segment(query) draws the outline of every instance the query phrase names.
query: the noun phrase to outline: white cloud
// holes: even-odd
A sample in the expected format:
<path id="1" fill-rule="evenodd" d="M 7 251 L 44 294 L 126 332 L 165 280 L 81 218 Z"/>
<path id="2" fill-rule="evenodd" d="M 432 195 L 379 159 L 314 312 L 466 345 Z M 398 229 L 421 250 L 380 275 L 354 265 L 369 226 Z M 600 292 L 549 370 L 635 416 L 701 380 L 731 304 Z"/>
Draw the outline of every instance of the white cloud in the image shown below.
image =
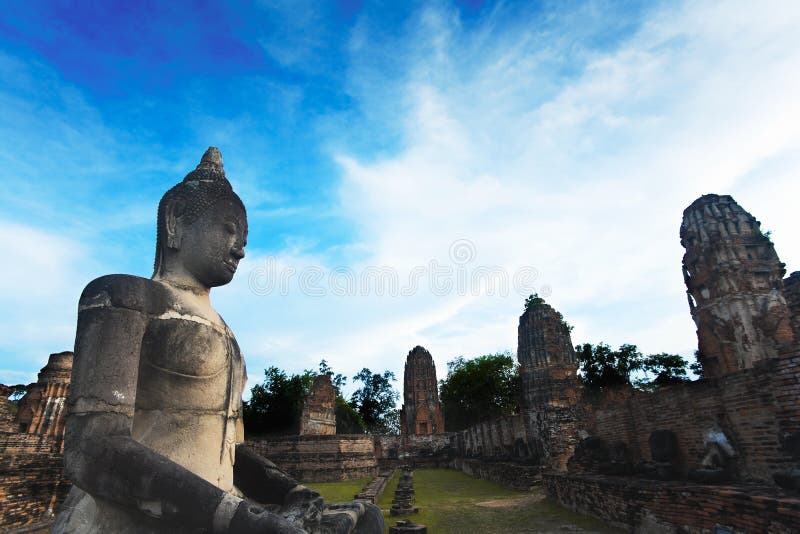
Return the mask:
<path id="1" fill-rule="evenodd" d="M 369 65 L 376 42 L 363 23 L 353 44 L 353 88 L 369 116 L 384 116 L 379 99 L 363 92 L 385 82 L 385 95 L 401 95 L 402 103 L 386 102 L 387 109 L 407 111 L 388 127 L 402 126 L 403 149 L 378 161 L 362 159 L 342 148 L 336 156 L 341 166 L 340 207 L 359 227 L 361 248 L 371 251 L 364 264 L 395 266 L 401 273 L 432 258 L 445 258 L 453 240 L 467 237 L 477 245 L 477 264 L 500 265 L 511 271 L 522 265 L 534 265 L 554 291 L 549 299 L 575 326 L 574 341 L 634 342 L 647 352 L 691 352 L 696 343 L 681 278 L 678 233 L 683 208 L 704 192 L 730 193 L 779 236 L 790 236 L 795 214 L 790 204 L 800 191 L 787 166 L 767 181 L 760 174 L 774 160 L 797 161 L 800 119 L 796 96 L 800 90 L 800 9 L 785 5 L 770 7 L 748 3 L 694 2 L 653 11 L 634 35 L 610 50 L 598 51 L 579 41 L 570 43 L 569 26 L 545 32 L 523 22 L 510 29 L 486 23 L 468 31 L 459 24 L 454 9 L 425 8 L 396 52 L 405 74 L 380 80 L 380 65 Z M 302 315 L 318 305 L 322 314 L 310 313 L 304 325 L 280 323 L 290 332 L 307 331 L 310 339 L 303 347 L 284 347 L 289 353 L 324 351 L 334 366 L 402 369 L 403 357 L 418 342 L 432 350 L 442 375 L 446 359 L 514 347 L 523 297 L 438 297 L 422 292 L 413 299 L 289 300 Z M 569 55 L 584 61 L 576 75 L 559 78 L 554 65 Z M 778 242 L 783 260 L 800 265 L 800 250 L 786 238 Z M 766 189 L 753 183 L 760 176 Z M 546 41 L 560 31 L 560 39 Z"/>
<path id="2" fill-rule="evenodd" d="M 6 369 L 0 370 L 0 383 L 16 383 L 45 364 L 49 353 L 73 349 L 78 297 L 86 282 L 85 273 L 98 271 L 99 267 L 89 259 L 87 248 L 75 240 L 27 226 L 0 220 L 0 249 L 6 251 L 3 276 L 0 280 L 0 309 L 4 309 L 4 319 L 0 325 L 0 352 L 13 355 L 2 364 Z"/>

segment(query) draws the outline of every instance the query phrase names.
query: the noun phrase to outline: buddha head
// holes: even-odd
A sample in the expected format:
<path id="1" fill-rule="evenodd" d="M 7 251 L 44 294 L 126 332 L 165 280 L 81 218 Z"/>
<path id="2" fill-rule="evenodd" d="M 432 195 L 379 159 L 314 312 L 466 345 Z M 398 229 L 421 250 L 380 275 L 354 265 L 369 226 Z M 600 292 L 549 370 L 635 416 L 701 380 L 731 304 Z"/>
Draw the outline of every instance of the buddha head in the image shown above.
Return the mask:
<path id="1" fill-rule="evenodd" d="M 198 166 L 162 197 L 158 207 L 156 255 L 153 278 L 181 282 L 207 289 L 226 284 L 232 280 L 240 259 L 244 257 L 248 227 L 244 205 L 225 176 L 220 151 L 215 147 L 210 147 L 203 156 Z"/>

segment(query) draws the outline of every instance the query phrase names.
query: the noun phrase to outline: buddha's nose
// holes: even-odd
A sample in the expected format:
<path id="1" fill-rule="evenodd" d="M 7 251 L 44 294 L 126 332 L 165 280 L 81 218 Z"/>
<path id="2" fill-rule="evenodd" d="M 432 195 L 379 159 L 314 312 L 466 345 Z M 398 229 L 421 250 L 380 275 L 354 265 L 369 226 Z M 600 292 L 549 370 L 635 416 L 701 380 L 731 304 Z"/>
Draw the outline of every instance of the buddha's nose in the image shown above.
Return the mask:
<path id="1" fill-rule="evenodd" d="M 245 257 L 245 253 L 243 245 L 237 244 L 231 249 L 231 255 L 233 256 L 238 260 L 240 260 Z"/>

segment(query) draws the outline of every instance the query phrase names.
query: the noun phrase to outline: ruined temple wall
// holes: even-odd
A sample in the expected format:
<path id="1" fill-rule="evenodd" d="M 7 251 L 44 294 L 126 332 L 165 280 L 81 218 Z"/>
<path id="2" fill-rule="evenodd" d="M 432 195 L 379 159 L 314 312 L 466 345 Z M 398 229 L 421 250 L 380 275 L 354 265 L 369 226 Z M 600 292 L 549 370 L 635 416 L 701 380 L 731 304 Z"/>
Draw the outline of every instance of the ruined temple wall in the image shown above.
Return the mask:
<path id="1" fill-rule="evenodd" d="M 527 410 L 521 414 L 516 414 L 492 419 L 472 426 L 456 434 L 454 444 L 457 456 L 465 458 L 480 458 L 490 461 L 511 461 L 525 463 L 541 463 L 555 469 L 565 469 L 568 459 L 572 456 L 575 446 L 579 440 L 578 421 L 580 412 L 574 407 L 564 407 L 543 405 L 536 409 Z"/>
<path id="2" fill-rule="evenodd" d="M 647 480 L 597 475 L 579 475 L 546 471 L 542 476 L 543 487 L 550 498 L 577 512 L 592 515 L 610 523 L 621 531 L 633 532 L 703 534 L 716 531 L 716 527 L 723 527 L 725 532 L 788 534 L 796 532 L 800 519 L 800 499 L 783 495 L 768 487 L 716 486 Z"/>
<path id="3" fill-rule="evenodd" d="M 800 436 L 800 374 L 800 355 L 760 361 L 751 368 L 716 378 L 663 387 L 652 393 L 630 390 L 625 395 L 615 391 L 610 394 L 587 395 L 580 421 L 580 429 L 586 434 L 600 438 L 608 443 L 625 442 L 634 460 L 651 461 L 648 437 L 655 430 L 669 430 L 675 433 L 679 448 L 678 464 L 685 471 L 698 468 L 705 453 L 704 437 L 708 431 L 716 427 L 725 433 L 738 455 L 735 461 L 740 479 L 756 479 L 771 484 L 773 472 L 794 466 L 793 451 L 789 448 L 793 436 Z"/>
<path id="4" fill-rule="evenodd" d="M 492 419 L 472 426 L 456 434 L 455 443 L 457 454 L 462 457 L 471 458 L 483 457 L 498 459 L 527 458 L 529 454 L 529 441 L 524 416 L 516 414 Z"/>
<path id="5" fill-rule="evenodd" d="M 246 444 L 256 452 L 267 458 L 301 482 L 324 482 L 373 477 L 377 474 L 378 466 L 372 437 L 365 435 L 320 435 L 318 436 L 292 436 L 247 440 Z"/>
<path id="6" fill-rule="evenodd" d="M 539 462 L 547 468 L 564 471 L 581 437 L 593 436 L 600 438 L 609 444 L 624 442 L 633 463 L 651 460 L 649 435 L 656 430 L 670 430 L 676 434 L 679 451 L 678 464 L 684 475 L 691 469 L 698 469 L 706 451 L 705 436 L 708 431 L 717 428 L 724 432 L 737 453 L 736 464 L 739 479 L 755 479 L 773 485 L 772 474 L 797 464 L 799 451 L 792 449 L 800 437 L 800 353 L 788 357 L 759 361 L 751 368 L 716 378 L 662 387 L 651 394 L 629 388 L 584 395 L 584 401 L 574 407 L 543 406 L 517 415 L 503 417 L 480 423 L 456 434 L 454 445 L 457 457 L 482 459 L 490 461 Z"/>
<path id="7" fill-rule="evenodd" d="M 0 433 L 0 530 L 26 525 L 50 518 L 64 500 L 71 485 L 63 476 L 63 456 L 61 452 L 61 440 L 50 436 L 21 433 Z"/>
<path id="8" fill-rule="evenodd" d="M 453 458 L 455 433 L 448 433 L 417 435 L 377 435 L 373 436 L 376 457 L 381 468 L 388 467 L 396 467 L 400 465 L 407 464 L 417 467 L 451 467 Z"/>

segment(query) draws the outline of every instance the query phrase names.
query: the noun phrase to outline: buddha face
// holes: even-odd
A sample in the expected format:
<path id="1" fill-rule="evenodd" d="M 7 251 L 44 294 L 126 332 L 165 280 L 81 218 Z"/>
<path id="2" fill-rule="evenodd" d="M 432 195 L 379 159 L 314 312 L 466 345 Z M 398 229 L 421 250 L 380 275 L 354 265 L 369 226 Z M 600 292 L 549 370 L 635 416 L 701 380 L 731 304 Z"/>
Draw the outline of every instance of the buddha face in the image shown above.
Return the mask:
<path id="1" fill-rule="evenodd" d="M 224 285 L 231 282 L 239 262 L 245 255 L 244 249 L 246 245 L 248 229 L 245 213 L 238 204 L 230 200 L 222 199 L 216 203 L 191 224 L 181 228 L 182 239 L 178 256 L 185 272 L 189 273 L 202 285 L 208 288 Z"/>

